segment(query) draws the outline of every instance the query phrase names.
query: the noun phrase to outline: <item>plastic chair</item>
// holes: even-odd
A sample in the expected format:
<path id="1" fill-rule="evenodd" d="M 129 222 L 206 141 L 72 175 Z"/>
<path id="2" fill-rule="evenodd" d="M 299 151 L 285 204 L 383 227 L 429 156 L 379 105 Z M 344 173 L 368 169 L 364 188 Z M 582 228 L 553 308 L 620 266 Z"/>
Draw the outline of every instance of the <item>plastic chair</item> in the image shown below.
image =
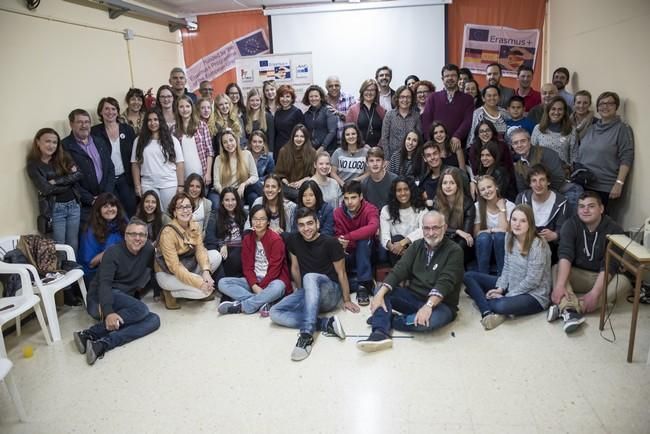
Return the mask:
<path id="1" fill-rule="evenodd" d="M 20 421 L 25 422 L 27 419 L 25 411 L 17 388 L 10 372 L 13 366 L 12 362 L 8 359 L 0 356 L 0 382 L 2 382 L 11 398 L 16 408 Z"/>
<path id="2" fill-rule="evenodd" d="M 35 267 L 29 264 L 11 264 L 0 262 L 0 273 L 7 274 L 11 274 L 16 273 L 20 270 L 27 270 L 31 273 L 34 282 L 33 287 L 33 291 L 41 296 L 45 310 L 53 341 L 60 341 L 61 337 L 55 301 L 55 294 L 59 291 L 77 282 L 79 286 L 85 305 L 87 293 L 85 284 L 83 278 L 83 270 L 77 269 L 68 271 L 62 278 L 47 284 L 42 282 Z M 18 241 L 19 236 L 9 236 L 0 239 L 0 247 L 7 251 L 14 249 Z M 76 257 L 74 251 L 70 246 L 63 244 L 56 244 L 56 250 L 65 252 L 67 261 L 76 261 Z M 18 320 L 16 324 L 18 334 L 20 334 L 20 321 Z"/>
<path id="3" fill-rule="evenodd" d="M 0 330 L 5 323 L 15 319 L 17 320 L 17 332 L 19 328 L 20 316 L 24 313 L 33 308 L 38 320 L 48 345 L 52 344 L 40 305 L 41 298 L 34 294 L 29 275 L 26 269 L 10 270 L 11 274 L 19 274 L 22 287 L 19 291 L 20 295 L 0 298 Z M 0 341 L 0 357 L 6 357 L 6 351 L 3 337 Z M 1 269 L 0 274 L 6 274 L 7 272 Z M 9 306 L 13 307 L 2 310 Z"/>

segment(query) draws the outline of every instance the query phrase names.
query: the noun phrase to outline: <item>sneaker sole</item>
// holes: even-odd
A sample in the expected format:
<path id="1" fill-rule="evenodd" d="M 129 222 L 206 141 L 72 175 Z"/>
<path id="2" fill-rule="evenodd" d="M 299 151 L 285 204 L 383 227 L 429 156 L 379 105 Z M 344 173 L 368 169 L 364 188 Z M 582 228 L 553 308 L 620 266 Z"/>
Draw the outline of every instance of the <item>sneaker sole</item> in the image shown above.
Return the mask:
<path id="1" fill-rule="evenodd" d="M 304 353 L 296 354 L 295 355 L 292 351 L 291 358 L 291 360 L 294 361 L 299 362 L 297 361 L 302 361 L 309 357 L 310 353 L 310 351 L 305 351 Z"/>
<path id="2" fill-rule="evenodd" d="M 73 336 L 74 342 L 76 346 L 76 347 L 80 354 L 85 354 L 86 352 L 86 347 L 83 343 L 80 337 L 79 333 L 74 333 Z"/>
<path id="3" fill-rule="evenodd" d="M 565 333 L 570 334 L 578 330 L 583 323 L 584 323 L 584 318 L 580 320 L 571 322 L 564 325 L 564 329 Z"/>
<path id="4" fill-rule="evenodd" d="M 229 301 L 225 302 L 220 303 L 217 309 L 218 313 L 222 315 L 224 315 L 228 314 L 228 309 L 229 307 L 234 305 L 234 303 Z"/>
<path id="5" fill-rule="evenodd" d="M 346 334 L 341 323 L 339 318 L 335 315 L 334 316 L 333 326 L 336 336 L 340 339 L 342 340 L 346 339 Z"/>
<path id="6" fill-rule="evenodd" d="M 550 307 L 547 312 L 547 321 L 549 322 L 553 322 L 559 319 L 559 308 L 556 306 L 552 307 Z"/>
<path id="7" fill-rule="evenodd" d="M 362 351 L 367 352 L 374 352 L 386 349 L 392 348 L 393 344 L 392 339 L 385 339 L 380 341 L 361 341 L 357 342 L 357 348 Z"/>
<path id="8" fill-rule="evenodd" d="M 367 306 L 371 303 L 370 302 L 369 298 L 361 298 L 357 297 L 357 302 L 359 305 L 360 306 Z"/>
<path id="9" fill-rule="evenodd" d="M 492 330 L 494 329 L 500 325 L 505 321 L 505 316 L 500 316 L 494 315 L 485 321 L 481 321 L 482 324 L 485 330 Z"/>

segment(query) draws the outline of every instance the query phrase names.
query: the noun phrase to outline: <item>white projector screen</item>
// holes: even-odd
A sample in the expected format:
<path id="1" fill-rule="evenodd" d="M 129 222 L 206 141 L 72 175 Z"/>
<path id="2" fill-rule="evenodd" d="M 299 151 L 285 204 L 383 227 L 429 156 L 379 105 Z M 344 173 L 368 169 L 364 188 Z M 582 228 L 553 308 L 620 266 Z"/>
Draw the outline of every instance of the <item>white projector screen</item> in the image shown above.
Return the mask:
<path id="1" fill-rule="evenodd" d="M 271 16 L 273 52 L 280 54 L 306 52 L 312 53 L 314 83 L 324 87 L 326 78 L 331 75 L 339 75 L 343 90 L 358 97 L 358 90 L 363 80 L 374 77 L 376 69 L 384 64 L 390 66 L 394 72 L 391 87 L 395 89 L 404 83 L 404 79 L 411 74 L 433 82 L 437 89 L 441 88 L 440 71 L 445 62 L 445 22 L 444 5 L 431 5 L 367 10 L 307 13 Z"/>

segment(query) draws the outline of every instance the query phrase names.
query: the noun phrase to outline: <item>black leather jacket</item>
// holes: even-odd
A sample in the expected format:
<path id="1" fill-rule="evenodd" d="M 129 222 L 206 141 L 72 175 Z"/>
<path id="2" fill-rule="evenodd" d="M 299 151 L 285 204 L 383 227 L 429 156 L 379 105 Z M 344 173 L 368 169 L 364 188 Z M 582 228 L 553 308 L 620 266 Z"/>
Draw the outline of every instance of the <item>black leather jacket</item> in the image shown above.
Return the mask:
<path id="1" fill-rule="evenodd" d="M 50 217 L 56 200 L 56 196 L 66 193 L 71 192 L 76 200 L 80 200 L 79 186 L 78 183 L 84 175 L 79 171 L 61 176 L 56 173 L 54 167 L 41 161 L 30 160 L 27 165 L 27 172 L 30 178 L 37 190 L 39 195 L 39 210 L 41 215 Z M 49 180 L 54 180 L 54 183 L 50 183 Z"/>

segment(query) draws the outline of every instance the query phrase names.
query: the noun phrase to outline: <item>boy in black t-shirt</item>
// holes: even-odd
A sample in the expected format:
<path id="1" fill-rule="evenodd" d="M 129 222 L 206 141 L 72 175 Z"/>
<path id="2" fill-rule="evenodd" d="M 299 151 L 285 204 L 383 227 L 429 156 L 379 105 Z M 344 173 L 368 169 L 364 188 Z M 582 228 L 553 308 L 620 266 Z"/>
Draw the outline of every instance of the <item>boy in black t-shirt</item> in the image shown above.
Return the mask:
<path id="1" fill-rule="evenodd" d="M 297 211 L 296 217 L 298 233 L 292 233 L 287 237 L 286 242 L 291 258 L 291 275 L 297 290 L 270 309 L 270 318 L 275 324 L 300 329 L 299 338 L 291 355 L 292 360 L 301 361 L 309 356 L 314 341 L 313 337 L 314 331 L 321 331 L 327 336 L 335 336 L 345 340 L 345 333 L 339 319 L 335 316 L 318 318 L 318 313 L 332 311 L 343 297 L 344 308 L 355 313 L 360 311 L 359 307 L 351 301 L 349 285 L 345 268 L 345 255 L 341 245 L 334 237 L 319 234 L 319 221 L 313 210 L 302 208 Z"/>

